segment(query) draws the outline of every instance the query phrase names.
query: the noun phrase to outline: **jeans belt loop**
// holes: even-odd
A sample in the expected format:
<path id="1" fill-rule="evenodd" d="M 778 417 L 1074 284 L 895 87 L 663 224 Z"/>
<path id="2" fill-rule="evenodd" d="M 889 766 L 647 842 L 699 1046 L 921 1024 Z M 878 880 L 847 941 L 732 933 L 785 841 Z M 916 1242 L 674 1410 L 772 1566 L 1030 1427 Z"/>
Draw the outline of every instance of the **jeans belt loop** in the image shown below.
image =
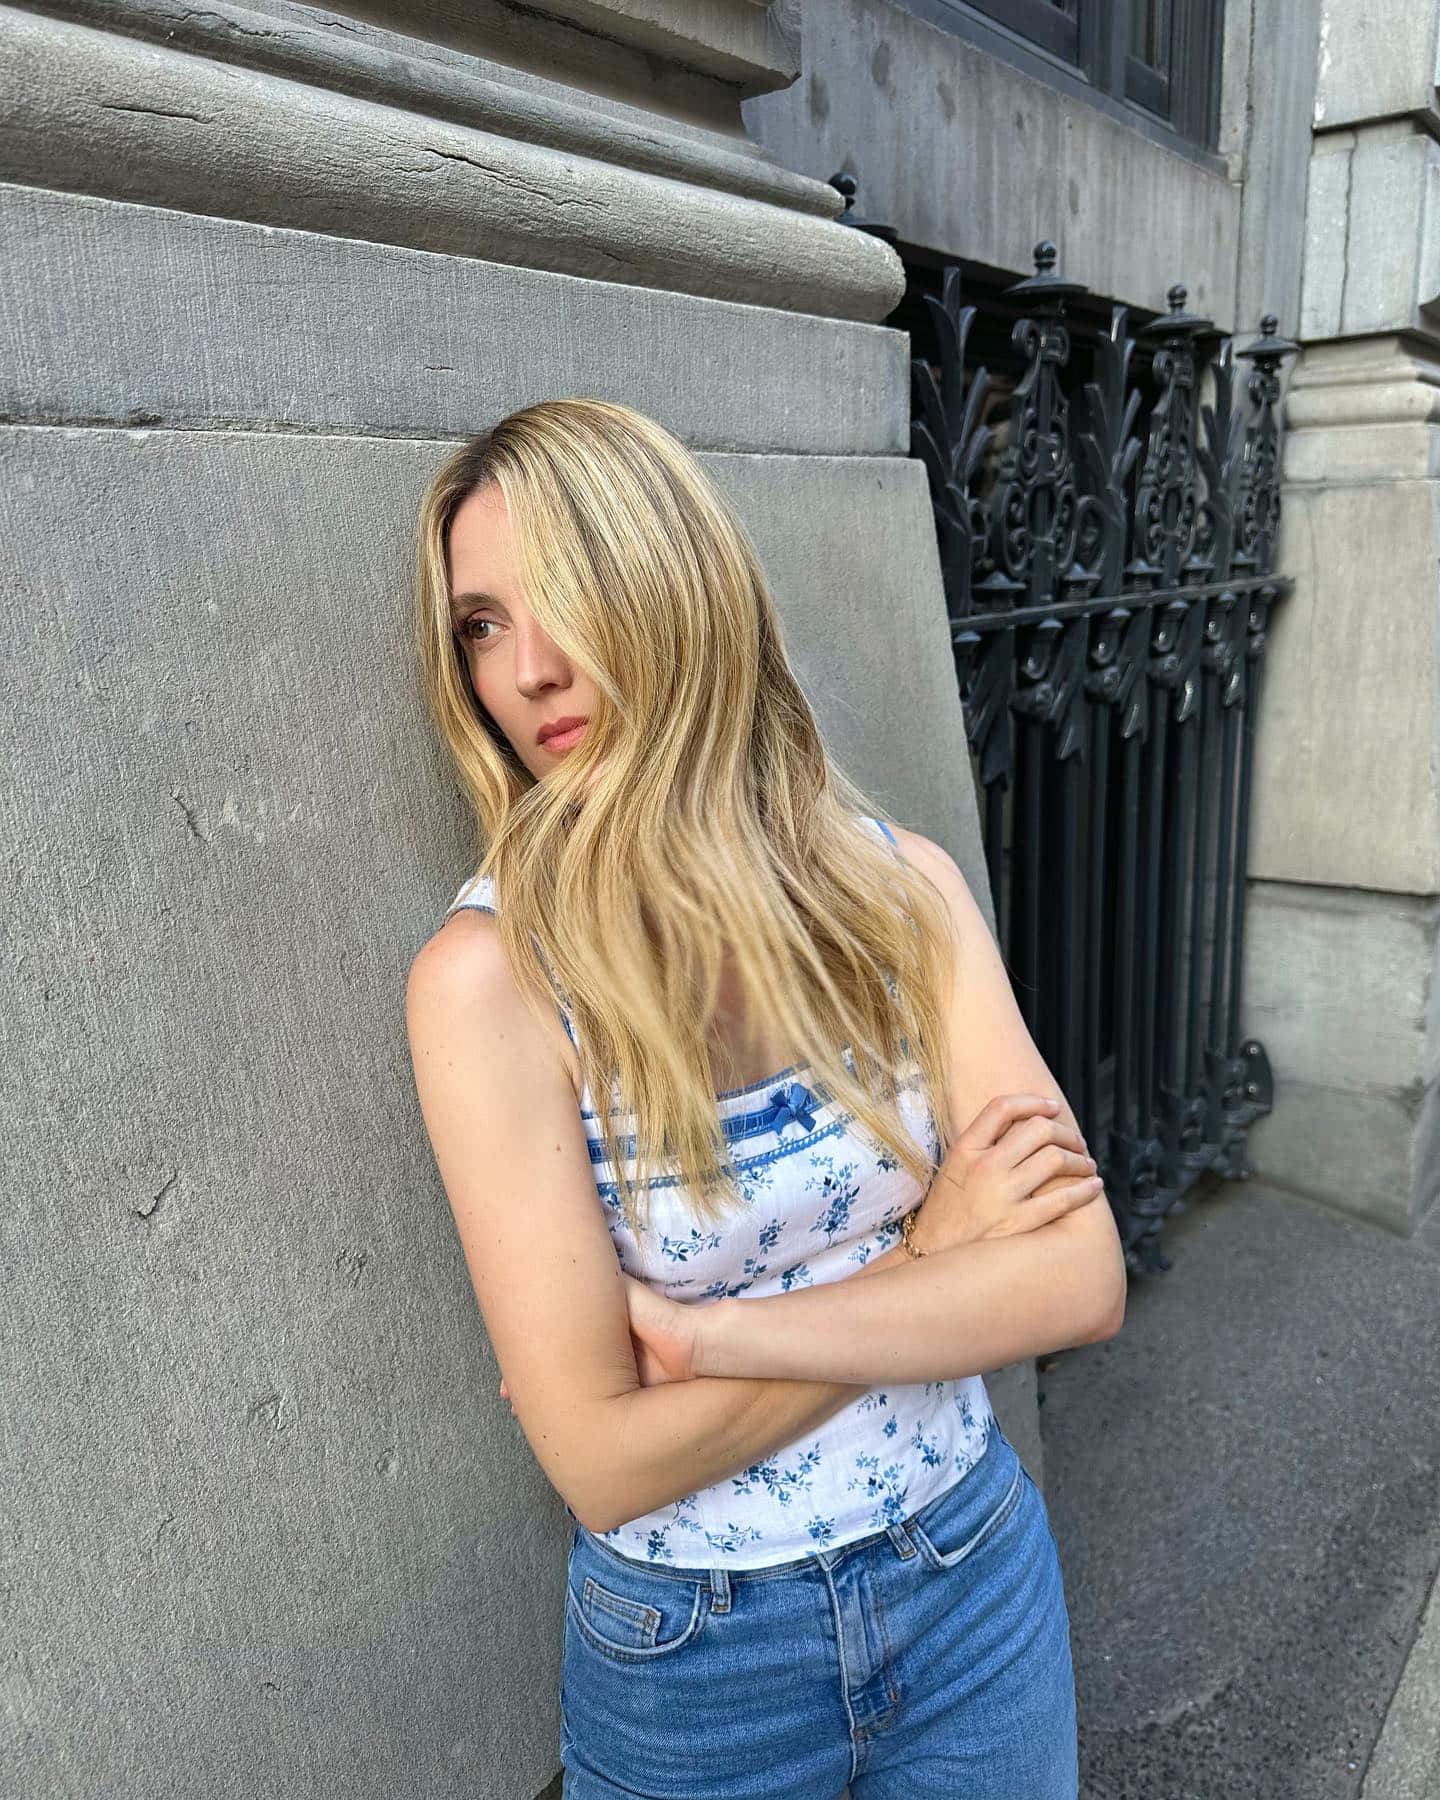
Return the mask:
<path id="1" fill-rule="evenodd" d="M 902 1559 L 907 1560 L 917 1554 L 917 1548 L 905 1522 L 892 1522 L 885 1527 L 898 1554 Z"/>
<path id="2" fill-rule="evenodd" d="M 728 1570 L 721 1566 L 710 1570 L 710 1583 L 712 1595 L 712 1612 L 729 1612 L 731 1604 L 731 1590 Z"/>

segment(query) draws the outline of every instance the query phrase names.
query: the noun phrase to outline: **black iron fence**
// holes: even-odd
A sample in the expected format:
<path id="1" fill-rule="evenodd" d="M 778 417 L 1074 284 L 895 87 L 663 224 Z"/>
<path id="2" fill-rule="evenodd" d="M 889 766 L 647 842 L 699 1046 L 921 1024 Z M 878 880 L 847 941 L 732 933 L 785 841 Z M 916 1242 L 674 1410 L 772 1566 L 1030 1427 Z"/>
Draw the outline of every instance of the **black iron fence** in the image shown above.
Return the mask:
<path id="1" fill-rule="evenodd" d="M 965 368 L 972 307 L 961 306 L 959 269 L 946 269 L 942 297 L 928 295 L 936 358 L 915 357 L 912 448 L 927 470 L 1000 944 L 1029 1028 L 1068 1096 L 1098 1159 L 1132 1269 L 1166 1268 L 1158 1230 L 1202 1172 L 1243 1178 L 1248 1124 L 1271 1105 L 1271 1074 L 1262 1045 L 1239 1034 L 1249 799 L 1268 610 L 1291 584 L 1272 570 L 1279 511 L 1279 401 L 1282 360 L 1296 350 L 1267 314 L 1258 341 L 1240 352 L 1209 320 L 1184 312 L 1185 289 L 1171 289 L 1170 312 L 1146 325 L 1148 397 L 1130 367 L 1137 343 L 1118 304 L 1091 348 L 1089 380 L 1067 380 L 1072 346 L 1065 308 L 1087 290 L 1056 275 L 1053 244 L 1036 247 L 1037 274 L 1005 290 L 1024 309 L 1010 336 L 1024 363 L 1006 403 L 998 467 L 986 463 L 998 428 L 986 422 L 987 370 Z"/>
<path id="2" fill-rule="evenodd" d="M 1248 1125 L 1272 1105 L 1271 1073 L 1262 1044 L 1240 1032 L 1250 788 L 1269 609 L 1293 584 L 1272 570 L 1279 515 L 1279 401 L 1283 360 L 1298 349 L 1266 314 L 1257 340 L 1241 351 L 1208 320 L 1185 312 L 1186 289 L 1170 289 L 1170 311 L 1127 336 L 1128 309 L 1117 304 L 1074 359 L 1067 312 L 1088 290 L 1056 275 L 1054 245 L 1040 244 L 1035 275 L 1003 290 L 1014 317 L 1009 394 L 993 412 L 988 370 L 965 363 L 975 306 L 962 306 L 959 268 L 944 269 L 942 294 L 925 294 L 932 340 L 913 361 L 912 449 L 927 470 L 999 939 L 1027 1025 L 1071 1102 L 1101 1169 L 1132 1272 L 1168 1268 L 1158 1232 L 1202 1172 L 1245 1178 Z"/>

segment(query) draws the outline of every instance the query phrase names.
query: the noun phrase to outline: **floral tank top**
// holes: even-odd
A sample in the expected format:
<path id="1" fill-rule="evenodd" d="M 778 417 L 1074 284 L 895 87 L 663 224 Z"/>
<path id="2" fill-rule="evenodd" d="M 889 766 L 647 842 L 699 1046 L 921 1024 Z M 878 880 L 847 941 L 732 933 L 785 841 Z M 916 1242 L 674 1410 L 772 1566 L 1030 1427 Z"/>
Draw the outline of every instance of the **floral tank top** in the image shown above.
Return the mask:
<path id="1" fill-rule="evenodd" d="M 890 1154 L 857 1131 L 855 1117 L 806 1081 L 806 1063 L 717 1095 L 718 1109 L 748 1210 L 712 1227 L 689 1212 L 686 1188 L 673 1176 L 656 1176 L 649 1191 L 649 1217 L 638 1235 L 625 1220 L 588 1086 L 581 1101 L 597 1194 L 621 1268 L 672 1299 L 700 1304 L 725 1296 L 764 1296 L 844 1278 L 900 1240 L 902 1220 L 924 1191 Z M 958 1379 L 876 1385 L 798 1439 L 728 1477 L 597 1535 L 623 1556 L 681 1566 L 753 1568 L 776 1564 L 872 1534 L 914 1513 L 969 1472 L 985 1448 L 994 1415 L 981 1375 Z M 895 1072 L 899 1110 L 911 1136 L 933 1162 L 940 1144 L 913 1060 Z M 466 906 L 497 911 L 493 877 L 464 884 L 444 915 Z M 896 842 L 882 820 L 866 818 L 864 823 Z M 562 1005 L 561 1016 L 573 1043 L 574 1024 Z M 624 1120 L 616 1134 L 625 1149 Z"/>

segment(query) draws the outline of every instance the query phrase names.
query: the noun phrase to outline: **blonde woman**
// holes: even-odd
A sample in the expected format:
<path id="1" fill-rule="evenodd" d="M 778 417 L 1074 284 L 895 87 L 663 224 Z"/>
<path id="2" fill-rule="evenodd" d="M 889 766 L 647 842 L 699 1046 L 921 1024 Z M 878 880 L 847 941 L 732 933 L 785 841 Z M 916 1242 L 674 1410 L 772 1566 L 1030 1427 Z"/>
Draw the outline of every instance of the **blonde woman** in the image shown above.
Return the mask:
<path id="1" fill-rule="evenodd" d="M 956 864 L 935 842 L 885 822 L 830 758 L 788 661 L 766 579 L 737 514 L 681 442 L 627 407 L 577 397 L 529 405 L 451 454 L 426 493 L 419 526 L 416 629 L 425 692 L 485 839 L 485 856 L 413 963 L 406 997 L 412 1061 L 424 1119 L 513 1413 L 573 1520 L 564 1626 L 561 1753 L 567 1796 L 788 1800 L 983 1800 L 1074 1800 L 1077 1787 L 1073 1674 L 1061 1573 L 1044 1503 L 990 1409 L 981 1370 L 1115 1334 L 1123 1317 L 1125 1269 L 1111 1214 L 1073 1115 L 1023 1025 L 995 944 Z"/>

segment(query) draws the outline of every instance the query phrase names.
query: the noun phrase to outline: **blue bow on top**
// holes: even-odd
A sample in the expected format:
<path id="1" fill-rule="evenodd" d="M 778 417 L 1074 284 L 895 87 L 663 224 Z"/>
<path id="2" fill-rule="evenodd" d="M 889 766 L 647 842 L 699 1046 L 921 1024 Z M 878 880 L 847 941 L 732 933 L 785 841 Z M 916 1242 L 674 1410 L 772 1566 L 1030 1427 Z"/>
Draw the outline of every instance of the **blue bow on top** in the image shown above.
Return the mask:
<path id="1" fill-rule="evenodd" d="M 811 1109 L 814 1097 L 804 1085 L 797 1081 L 772 1091 L 768 1097 L 774 1109 L 768 1128 L 778 1134 L 788 1122 L 797 1122 L 807 1130 L 814 1128 L 814 1119 Z"/>

